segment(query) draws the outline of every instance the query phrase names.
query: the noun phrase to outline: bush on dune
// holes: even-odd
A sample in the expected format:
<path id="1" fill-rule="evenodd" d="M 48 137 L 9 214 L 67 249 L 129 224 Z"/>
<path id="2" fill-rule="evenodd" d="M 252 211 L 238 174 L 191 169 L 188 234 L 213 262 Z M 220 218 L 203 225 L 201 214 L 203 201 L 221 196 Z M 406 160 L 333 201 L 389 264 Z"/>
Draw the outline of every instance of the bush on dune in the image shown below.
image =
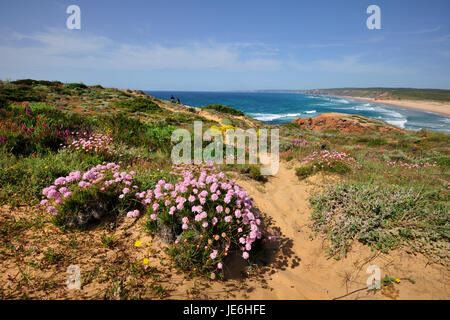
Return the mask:
<path id="1" fill-rule="evenodd" d="M 329 254 L 338 258 L 344 257 L 349 250 L 353 240 L 357 240 L 374 248 L 385 252 L 404 243 L 410 243 L 416 250 L 425 254 L 432 258 L 441 259 L 448 262 L 449 254 L 448 245 L 450 230 L 450 225 L 448 219 L 448 203 L 439 191 L 425 193 L 418 189 L 388 185 L 376 185 L 360 183 L 343 183 L 336 185 L 329 185 L 324 192 L 309 199 L 314 210 L 313 215 L 315 231 L 328 235 L 330 241 Z"/>
<path id="2" fill-rule="evenodd" d="M 360 166 L 353 157 L 350 157 L 347 153 L 343 152 L 329 152 L 328 150 L 324 150 L 320 152 L 315 151 L 305 158 L 305 160 L 308 164 L 303 166 L 296 169 L 296 173 L 299 178 L 303 179 L 311 175 L 320 171 L 341 174 L 345 174 L 349 172 L 354 168 L 359 168 Z"/>
<path id="3" fill-rule="evenodd" d="M 116 105 L 119 107 L 128 109 L 133 112 L 157 112 L 162 110 L 161 107 L 160 107 L 149 98 L 137 97 L 138 98 L 134 98 L 118 102 Z"/>
<path id="4" fill-rule="evenodd" d="M 109 163 L 105 165 L 98 165 L 83 173 L 80 171 L 75 171 L 64 177 L 60 177 L 55 180 L 53 185 L 43 189 L 43 194 L 47 197 L 39 203 L 49 213 L 55 216 L 55 220 L 59 226 L 84 227 L 94 221 L 99 221 L 105 216 L 117 215 L 122 212 L 128 209 L 139 207 L 139 203 L 135 201 L 131 191 L 139 188 L 135 185 L 131 186 L 136 172 L 119 171 L 120 166 L 113 163 Z"/>
<path id="5" fill-rule="evenodd" d="M 243 116 L 244 114 L 243 112 L 230 107 L 217 104 L 211 104 L 213 105 L 209 105 L 201 107 L 203 109 L 210 110 L 214 110 L 221 113 L 229 114 L 237 116 Z"/>
<path id="6" fill-rule="evenodd" d="M 119 215 L 125 215 L 130 218 L 136 218 L 146 211 L 148 219 L 147 226 L 149 232 L 157 234 L 172 245 L 169 251 L 174 260 L 176 266 L 185 271 L 199 274 L 222 277 L 226 257 L 237 252 L 245 260 L 249 259 L 251 252 L 263 237 L 261 221 L 246 191 L 241 188 L 232 180 L 228 180 L 222 172 L 217 172 L 213 166 L 187 166 L 173 167 L 169 179 L 161 179 L 156 183 L 145 183 L 141 183 L 142 179 L 146 180 L 141 173 L 121 171 L 119 165 L 109 163 L 96 166 L 85 172 L 75 171 L 56 179 L 51 186 L 44 188 L 43 193 L 46 198 L 39 205 L 53 216 L 58 225 L 84 228 L 92 223 L 101 221 L 108 217 L 115 217 Z"/>
<path id="7" fill-rule="evenodd" d="M 0 91 L 0 99 L 13 102 L 32 101 L 44 101 L 46 97 L 32 90 L 32 88 L 24 85 L 20 86 L 8 87 L 3 87 Z"/>
<path id="8" fill-rule="evenodd" d="M 183 166 L 174 168 L 173 174 L 179 178 L 176 184 L 168 183 L 164 180 L 160 180 L 154 189 L 145 191 L 137 195 L 148 208 L 148 227 L 151 232 L 157 232 L 164 235 L 167 240 L 176 243 L 169 252 L 174 258 L 176 265 L 187 272 L 212 273 L 221 276 L 224 260 L 232 252 L 237 250 L 244 259 L 249 259 L 251 248 L 262 238 L 261 222 L 259 215 L 253 208 L 252 201 L 248 194 L 233 181 L 228 180 L 222 172 L 217 173 L 213 167 Z"/>

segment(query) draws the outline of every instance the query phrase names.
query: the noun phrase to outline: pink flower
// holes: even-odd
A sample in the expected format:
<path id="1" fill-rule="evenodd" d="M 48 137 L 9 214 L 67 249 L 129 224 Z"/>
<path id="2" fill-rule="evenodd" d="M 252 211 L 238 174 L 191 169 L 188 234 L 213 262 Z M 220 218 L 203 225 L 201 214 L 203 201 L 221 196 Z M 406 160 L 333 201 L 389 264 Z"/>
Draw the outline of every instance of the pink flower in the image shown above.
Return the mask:
<path id="1" fill-rule="evenodd" d="M 219 262 L 217 265 L 217 267 L 218 269 L 222 269 L 223 267 L 222 263 Z"/>
<path id="2" fill-rule="evenodd" d="M 214 193 L 213 195 L 212 193 L 211 199 L 214 201 L 218 200 L 218 195 Z"/>
<path id="3" fill-rule="evenodd" d="M 248 252 L 244 251 L 242 256 L 244 259 L 248 259 L 249 257 L 249 256 Z"/>
<path id="4" fill-rule="evenodd" d="M 42 200 L 40 203 L 40 205 L 44 206 L 45 205 L 48 203 L 48 200 Z"/>
<path id="5" fill-rule="evenodd" d="M 67 192 L 66 193 L 65 192 L 63 196 L 65 197 L 63 198 L 68 198 L 72 196 L 72 192 Z"/>
<path id="6" fill-rule="evenodd" d="M 185 222 L 182 226 L 183 231 L 184 230 L 188 229 L 188 226 Z"/>
<path id="7" fill-rule="evenodd" d="M 217 255 L 218 251 L 217 250 L 212 250 L 214 251 L 210 254 L 210 258 L 212 259 L 215 259 Z"/>
<path id="8" fill-rule="evenodd" d="M 152 220 L 156 220 L 157 219 L 157 215 L 155 214 L 151 214 L 150 217 Z"/>
<path id="9" fill-rule="evenodd" d="M 202 227 L 204 228 L 208 227 L 208 222 L 203 222 Z"/>
<path id="10" fill-rule="evenodd" d="M 230 221 L 231 223 L 232 217 L 231 216 L 227 216 L 224 218 L 225 222 L 229 223 Z"/>
<path id="11" fill-rule="evenodd" d="M 223 211 L 223 207 L 219 205 L 219 206 L 216 207 L 216 211 L 219 213 L 221 213 Z"/>
<path id="12" fill-rule="evenodd" d="M 126 194 L 130 192 L 130 189 L 128 188 L 124 188 L 122 191 L 123 194 Z"/>
<path id="13" fill-rule="evenodd" d="M 66 183 L 66 179 L 63 177 L 61 177 L 55 180 L 55 185 L 65 185 Z"/>
<path id="14" fill-rule="evenodd" d="M 154 203 L 152 207 L 154 212 L 156 212 L 158 210 L 159 206 L 159 204 L 158 203 Z"/>

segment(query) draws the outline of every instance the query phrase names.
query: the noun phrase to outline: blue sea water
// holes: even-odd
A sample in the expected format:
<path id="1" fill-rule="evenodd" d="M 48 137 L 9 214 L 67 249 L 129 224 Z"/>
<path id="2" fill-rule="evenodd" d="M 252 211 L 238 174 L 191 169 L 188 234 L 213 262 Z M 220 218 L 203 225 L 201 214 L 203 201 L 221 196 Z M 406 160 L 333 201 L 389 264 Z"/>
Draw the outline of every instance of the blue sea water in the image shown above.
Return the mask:
<path id="1" fill-rule="evenodd" d="M 290 122 L 299 117 L 315 117 L 321 113 L 336 112 L 361 115 L 381 120 L 401 128 L 416 130 L 425 129 L 450 133 L 450 117 L 430 112 L 391 106 L 346 98 L 294 93 L 244 92 L 203 92 L 181 91 L 146 91 L 151 95 L 159 99 L 170 100 L 171 95 L 180 98 L 182 104 L 194 107 L 198 107 L 210 104 L 220 104 L 229 106 L 242 111 L 256 119 L 271 124 L 280 124 Z"/>

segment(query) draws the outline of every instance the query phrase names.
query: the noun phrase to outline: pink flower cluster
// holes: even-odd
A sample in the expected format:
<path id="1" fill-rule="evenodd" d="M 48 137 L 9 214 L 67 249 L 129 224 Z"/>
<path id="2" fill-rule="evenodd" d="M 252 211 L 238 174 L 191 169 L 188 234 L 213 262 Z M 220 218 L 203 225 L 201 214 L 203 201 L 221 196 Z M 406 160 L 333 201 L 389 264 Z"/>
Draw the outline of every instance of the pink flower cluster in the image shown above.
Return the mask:
<path id="1" fill-rule="evenodd" d="M 292 144 L 295 146 L 306 146 L 308 145 L 308 141 L 304 140 L 306 139 L 301 138 L 300 140 L 296 139 L 294 139 L 292 140 Z"/>
<path id="2" fill-rule="evenodd" d="M 305 158 L 305 161 L 308 161 L 316 163 L 316 165 L 323 166 L 325 165 L 332 168 L 334 162 L 343 162 L 350 165 L 358 166 L 354 158 L 349 156 L 346 152 L 336 152 L 338 151 L 329 152 L 328 150 L 324 150 L 320 152 L 315 151 Z"/>
<path id="3" fill-rule="evenodd" d="M 34 129 L 33 127 L 29 127 L 29 129 L 26 125 L 22 125 L 21 129 L 23 130 L 25 135 L 29 136 L 34 133 Z"/>
<path id="4" fill-rule="evenodd" d="M 113 140 L 109 135 L 94 134 L 87 137 L 81 137 L 77 139 L 72 141 L 67 147 L 68 149 L 85 151 L 85 153 L 89 153 L 93 152 L 96 153 L 103 152 L 110 153 L 112 152 L 111 147 Z"/>
<path id="5" fill-rule="evenodd" d="M 57 178 L 52 185 L 43 189 L 43 194 L 47 197 L 39 203 L 42 206 L 47 206 L 47 212 L 57 216 L 59 210 L 55 206 L 63 204 L 65 200 L 71 197 L 73 193 L 92 187 L 98 187 L 101 191 L 105 191 L 107 188 L 118 184 L 131 185 L 131 181 L 136 173 L 134 172 L 119 172 L 120 166 L 114 163 L 107 163 L 109 164 L 98 165 L 83 173 L 79 171 L 71 172 L 68 176 Z"/>
<path id="6" fill-rule="evenodd" d="M 257 213 L 252 211 L 252 201 L 247 192 L 237 185 L 235 181 L 226 179 L 223 172 L 217 173 L 212 166 L 200 169 L 197 173 L 194 166 L 188 167 L 173 167 L 174 170 L 179 172 L 180 177 L 175 185 L 161 179 L 153 190 L 149 190 L 136 194 L 143 204 L 151 207 L 151 220 L 157 220 L 160 215 L 169 215 L 178 218 L 183 231 L 194 230 L 201 233 L 208 234 L 219 233 L 229 239 L 235 239 L 235 244 L 241 247 L 243 259 L 248 259 L 252 245 L 257 239 L 261 239 L 262 234 L 259 227 L 261 222 Z M 223 257 L 229 249 L 229 245 L 224 248 L 205 245 L 205 251 L 210 253 L 210 257 L 213 261 L 217 257 Z"/>
<path id="7" fill-rule="evenodd" d="M 386 166 L 393 167 L 397 167 L 408 170 L 415 169 L 425 168 L 432 167 L 439 167 L 439 166 L 436 162 L 430 163 L 426 162 L 424 163 L 420 163 L 412 164 L 406 163 L 402 161 L 388 161 L 387 163 L 386 161 Z"/>

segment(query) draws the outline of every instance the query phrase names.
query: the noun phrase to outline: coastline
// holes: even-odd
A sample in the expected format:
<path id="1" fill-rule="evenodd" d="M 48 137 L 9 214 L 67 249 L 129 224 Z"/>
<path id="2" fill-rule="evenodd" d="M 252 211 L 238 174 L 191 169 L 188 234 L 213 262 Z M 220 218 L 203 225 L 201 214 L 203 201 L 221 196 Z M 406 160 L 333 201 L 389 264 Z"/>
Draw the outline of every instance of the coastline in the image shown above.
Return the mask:
<path id="1" fill-rule="evenodd" d="M 396 107 L 400 107 L 418 110 L 423 111 L 427 111 L 447 116 L 450 116 L 450 102 L 447 103 L 443 102 L 432 101 L 422 100 L 402 100 L 380 99 L 363 97 L 343 96 L 337 96 L 339 97 L 371 102 L 380 104 L 384 104 Z"/>

